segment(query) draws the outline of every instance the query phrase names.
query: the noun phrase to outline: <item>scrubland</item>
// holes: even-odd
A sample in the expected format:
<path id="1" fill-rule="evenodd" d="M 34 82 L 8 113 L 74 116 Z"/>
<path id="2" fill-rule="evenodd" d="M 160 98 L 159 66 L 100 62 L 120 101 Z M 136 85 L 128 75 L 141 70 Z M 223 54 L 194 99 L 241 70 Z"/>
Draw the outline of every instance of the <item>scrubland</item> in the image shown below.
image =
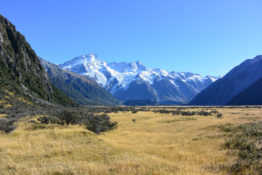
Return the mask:
<path id="1" fill-rule="evenodd" d="M 25 117 L 19 118 L 15 123 L 16 129 L 9 133 L 0 132 L 0 174 L 99 174 L 103 175 L 112 174 L 137 174 L 147 175 L 190 174 L 259 174 L 261 150 L 259 141 L 261 132 L 260 127 L 257 127 L 257 132 L 253 131 L 249 123 L 259 123 L 262 119 L 262 110 L 258 107 L 237 107 L 231 108 L 227 107 L 223 108 L 201 107 L 194 108 L 188 107 L 184 107 L 180 109 L 177 107 L 146 107 L 147 110 L 123 112 L 108 113 L 112 121 L 117 122 L 117 127 L 112 130 L 98 134 L 90 131 L 83 125 L 61 125 L 54 123 L 44 124 L 39 122 L 38 118 L 43 116 L 30 114 Z M 190 111 L 217 111 L 224 116 L 211 115 L 207 116 L 193 115 L 188 116 L 182 115 L 172 115 L 172 113 L 165 113 L 153 112 L 162 109 L 173 111 L 177 110 Z M 250 140 L 254 141 L 255 149 L 251 151 L 255 158 L 247 154 L 247 158 L 241 156 L 242 149 L 246 148 Z M 238 147 L 238 138 L 243 140 L 241 143 L 248 143 L 242 147 Z M 250 131 L 250 127 L 252 131 L 246 138 L 238 137 Z M 0 114 L 1 118 L 6 117 L 6 114 Z M 253 158 L 257 161 L 252 162 Z M 248 138 L 252 135 L 252 139 Z M 239 128 L 240 125 L 243 129 Z"/>

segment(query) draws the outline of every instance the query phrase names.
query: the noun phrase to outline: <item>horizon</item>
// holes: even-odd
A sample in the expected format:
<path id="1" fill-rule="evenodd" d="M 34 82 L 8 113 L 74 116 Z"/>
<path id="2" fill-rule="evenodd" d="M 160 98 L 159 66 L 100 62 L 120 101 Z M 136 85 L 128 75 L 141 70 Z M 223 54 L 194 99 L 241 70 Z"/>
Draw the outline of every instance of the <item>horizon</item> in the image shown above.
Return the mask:
<path id="1" fill-rule="evenodd" d="M 107 62 L 130 62 L 141 61 L 147 68 L 161 68 L 169 72 L 173 71 L 178 72 L 191 72 L 205 76 L 209 75 L 214 76 L 222 76 L 245 60 L 250 59 L 262 54 L 262 48 L 261 44 L 262 38 L 260 32 L 262 28 L 262 14 L 260 9 L 262 2 L 255 0 L 247 2 L 234 0 L 229 2 L 225 0 L 217 2 L 210 2 L 206 0 L 202 0 L 197 2 L 191 1 L 185 1 L 181 2 L 168 0 L 162 1 L 128 1 L 122 2 L 118 0 L 114 0 L 109 2 L 105 1 L 88 2 L 79 0 L 75 3 L 68 1 L 54 1 L 48 0 L 44 2 L 36 2 L 32 0 L 20 1 L 16 0 L 11 2 L 3 2 L 0 8 L 0 13 L 13 23 L 20 33 L 24 35 L 36 53 L 36 54 L 50 62 L 57 64 L 61 64 L 78 56 L 91 53 L 97 54 L 100 59 Z"/>

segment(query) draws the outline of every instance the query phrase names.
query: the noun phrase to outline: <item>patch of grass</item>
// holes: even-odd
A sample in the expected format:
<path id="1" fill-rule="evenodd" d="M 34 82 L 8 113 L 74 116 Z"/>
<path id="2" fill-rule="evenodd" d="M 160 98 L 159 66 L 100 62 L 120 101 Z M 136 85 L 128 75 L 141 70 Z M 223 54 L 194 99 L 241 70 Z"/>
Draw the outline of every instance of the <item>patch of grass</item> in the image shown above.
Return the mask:
<path id="1" fill-rule="evenodd" d="M 180 118 L 168 120 L 164 120 L 158 121 L 161 123 L 171 123 L 183 121 L 197 120 L 197 118 L 189 117 L 183 117 L 185 118 Z"/>
<path id="2" fill-rule="evenodd" d="M 233 138 L 236 126 L 250 122 L 249 117 L 245 116 L 246 112 L 260 120 L 262 119 L 262 111 L 257 108 L 227 108 L 176 107 L 102 107 L 85 107 L 67 108 L 56 106 L 31 106 L 22 101 L 14 102 L 11 96 L 5 101 L 14 105 L 10 108 L 0 108 L 0 113 L 6 115 L 4 118 L 8 120 L 12 119 L 16 121 L 15 126 L 18 128 L 6 135 L 4 131 L 0 133 L 0 174 L 92 174 L 115 175 L 122 174 L 130 175 L 137 174 L 146 175 L 157 174 L 161 175 L 186 174 L 199 175 L 224 174 L 233 173 L 227 169 L 233 162 L 235 166 L 238 159 L 238 149 L 224 146 L 228 138 Z M 110 132 L 105 132 L 99 135 L 86 129 L 85 121 L 88 117 L 89 125 L 99 128 L 106 120 L 97 121 L 100 117 L 97 118 L 93 116 L 101 116 L 105 111 L 110 118 L 110 122 L 118 122 L 118 127 Z M 203 111 L 210 112 L 216 109 L 219 113 L 223 113 L 223 117 L 218 119 L 214 113 L 212 117 L 205 117 L 204 115 L 186 116 L 179 115 L 173 116 L 172 113 L 155 113 L 152 111 L 161 109 L 173 111 Z M 252 168 L 242 169 L 234 174 L 256 174 Z M 91 123 L 91 117 L 95 123 L 100 123 L 97 127 Z M 255 146 L 259 148 L 261 142 L 255 142 Z M 240 115 L 232 115 L 233 112 Z"/>
<path id="3" fill-rule="evenodd" d="M 236 162 L 229 168 L 230 173 L 235 174 L 247 174 L 247 172 L 249 172 L 248 174 L 262 174 L 262 121 L 258 121 L 260 122 L 255 122 L 243 124 L 239 126 L 234 127 L 231 125 L 227 125 L 222 127 L 223 131 L 231 133 L 229 135 L 229 139 L 226 143 L 226 147 L 238 151 L 238 158 Z"/>
<path id="4" fill-rule="evenodd" d="M 8 115 L 4 114 L 0 114 L 0 118 L 6 117 Z"/>
<path id="5" fill-rule="evenodd" d="M 12 104 L 6 104 L 5 103 L 4 108 L 11 108 L 12 106 Z"/>
<path id="6" fill-rule="evenodd" d="M 58 127 L 53 124 L 45 125 L 48 127 L 44 129 L 28 130 L 24 128 L 31 128 L 34 124 L 25 120 L 18 121 L 18 128 L 12 133 L 8 135 L 0 135 L 0 167 L 1 171 L 0 174 L 15 174 L 19 175 L 26 174 L 70 174 L 79 175 L 92 174 L 96 175 L 127 174 L 127 175 L 140 174 L 144 175 L 149 174 L 172 174 L 176 172 L 176 166 L 173 165 L 160 158 L 154 156 L 150 157 L 127 151 L 117 148 L 107 143 L 96 135 L 76 125 L 66 125 Z M 56 127 L 53 128 L 48 128 L 52 125 Z"/>

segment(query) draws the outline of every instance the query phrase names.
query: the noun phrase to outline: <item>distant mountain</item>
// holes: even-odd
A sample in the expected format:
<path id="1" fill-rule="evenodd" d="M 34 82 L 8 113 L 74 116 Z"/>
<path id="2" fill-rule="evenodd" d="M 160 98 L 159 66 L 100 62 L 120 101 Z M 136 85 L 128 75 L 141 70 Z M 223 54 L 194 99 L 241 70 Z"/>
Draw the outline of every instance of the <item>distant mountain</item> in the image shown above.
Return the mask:
<path id="1" fill-rule="evenodd" d="M 192 105 L 225 105 L 229 103 L 236 103 L 236 100 L 231 101 L 231 99 L 242 91 L 249 87 L 257 81 L 262 78 L 262 56 L 260 55 L 252 59 L 249 59 L 234 68 L 222 78 L 218 80 L 212 84 L 195 97 L 190 103 Z M 241 98 L 244 98 L 242 93 Z M 239 98 L 241 97 L 237 97 L 237 99 Z M 257 87 L 257 83 L 256 86 L 254 87 Z"/>
<path id="2" fill-rule="evenodd" d="M 114 105 L 118 104 L 118 101 L 108 92 L 103 88 L 98 85 L 95 81 L 85 76 L 79 75 L 63 69 L 56 65 L 46 61 L 42 59 L 40 59 L 42 65 L 46 70 L 50 81 L 60 90 L 70 97 L 76 102 L 79 104 L 84 105 Z"/>
<path id="3" fill-rule="evenodd" d="M 54 87 L 49 81 L 46 73 L 44 69 L 41 65 L 39 60 L 35 53 L 25 39 L 24 36 L 17 32 L 15 26 L 10 23 L 7 19 L 0 15 L 0 91 L 7 90 L 12 91 L 19 95 L 27 97 L 34 101 L 46 103 L 50 102 L 65 105 L 72 105 L 75 103 L 64 94 Z"/>
<path id="4" fill-rule="evenodd" d="M 261 78 L 249 87 L 244 90 L 232 98 L 228 103 L 228 105 L 262 105 L 262 78 Z"/>
<path id="5" fill-rule="evenodd" d="M 161 104 L 186 104 L 200 92 L 216 80 L 216 77 L 209 76 L 203 77 L 197 74 L 178 72 L 168 72 L 162 69 L 148 69 L 139 61 L 130 63 L 122 62 L 119 63 L 115 62 L 108 63 L 99 59 L 95 54 L 91 54 L 87 55 L 83 55 L 75 58 L 63 64 L 59 65 L 61 68 L 83 75 L 90 77 L 96 81 L 101 87 L 103 87 L 109 91 L 118 99 L 125 102 L 128 101 L 129 104 L 132 104 L 136 101 L 144 101 L 157 102 Z"/>

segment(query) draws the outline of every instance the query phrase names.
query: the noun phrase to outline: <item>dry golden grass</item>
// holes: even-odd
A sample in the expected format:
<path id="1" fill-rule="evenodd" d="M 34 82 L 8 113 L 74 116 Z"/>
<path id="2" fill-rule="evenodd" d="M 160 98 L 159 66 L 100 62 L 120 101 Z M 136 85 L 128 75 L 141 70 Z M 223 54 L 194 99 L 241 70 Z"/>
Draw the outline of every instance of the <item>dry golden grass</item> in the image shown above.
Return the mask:
<path id="1" fill-rule="evenodd" d="M 8 108 L 12 107 L 12 105 L 6 102 L 8 101 L 4 100 L 0 100 L 0 106 L 1 104 L 4 108 Z"/>
<path id="2" fill-rule="evenodd" d="M 225 140 L 224 133 L 216 127 L 228 123 L 232 123 L 236 125 L 247 122 L 261 120 L 262 113 L 261 109 L 248 108 L 244 109 L 217 109 L 224 114 L 222 118 L 217 118 L 214 116 L 200 117 L 202 116 L 192 116 L 188 117 L 180 116 L 173 116 L 169 114 L 156 114 L 152 112 L 124 113 L 110 114 L 113 120 L 118 122 L 118 128 L 114 130 L 100 135 L 96 135 L 79 126 L 66 126 L 34 124 L 28 121 L 37 117 L 30 117 L 17 122 L 18 128 L 10 134 L 0 134 L 0 174 L 99 174 L 103 175 L 112 174 L 161 174 L 165 175 L 172 174 L 226 174 L 227 172 L 221 167 L 232 164 L 236 157 L 227 153 L 228 151 L 224 147 Z"/>
<path id="3" fill-rule="evenodd" d="M 7 116 L 6 114 L 0 114 L 0 118 L 3 118 Z"/>
<path id="4" fill-rule="evenodd" d="M 26 104 L 33 106 L 33 103 L 27 100 L 22 97 L 18 97 L 17 100 Z"/>

